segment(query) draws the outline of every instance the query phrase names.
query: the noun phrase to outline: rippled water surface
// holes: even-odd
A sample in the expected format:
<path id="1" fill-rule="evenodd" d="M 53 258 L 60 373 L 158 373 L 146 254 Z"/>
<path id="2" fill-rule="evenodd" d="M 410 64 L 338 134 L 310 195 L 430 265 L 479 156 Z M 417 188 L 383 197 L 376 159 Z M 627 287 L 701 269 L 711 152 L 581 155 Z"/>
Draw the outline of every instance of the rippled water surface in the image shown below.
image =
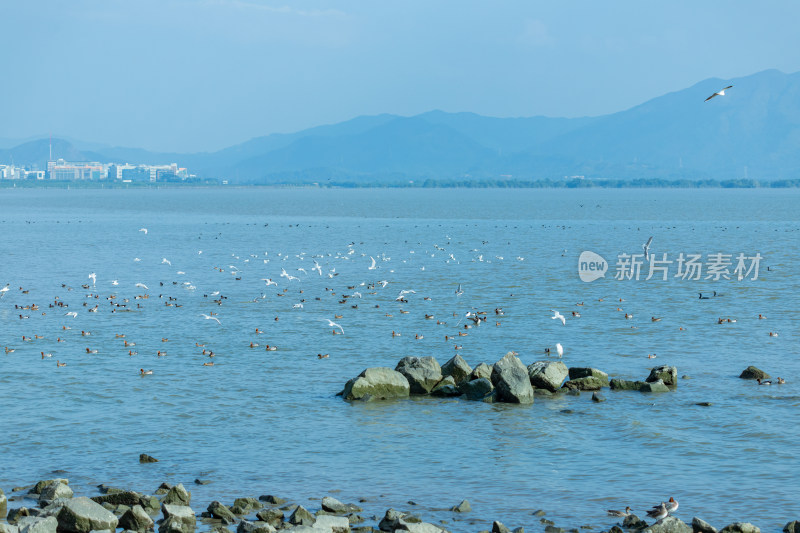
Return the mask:
<path id="1" fill-rule="evenodd" d="M 687 521 L 696 515 L 720 527 L 734 521 L 751 521 L 771 532 L 800 517 L 797 447 L 800 437 L 800 370 L 798 338 L 800 215 L 798 190 L 322 190 L 212 189 L 208 190 L 0 191 L 0 285 L 11 284 L 0 303 L 0 344 L 16 350 L 0 354 L 0 411 L 2 418 L 0 489 L 30 483 L 62 468 L 78 492 L 92 493 L 100 482 L 152 493 L 161 481 L 182 482 L 193 491 L 193 508 L 200 511 L 212 500 L 274 493 L 317 508 L 307 499 L 332 493 L 345 502 L 365 498 L 366 516 L 390 508 L 415 509 L 428 521 L 448 520 L 452 531 L 478 531 L 497 519 L 512 527 L 543 528 L 531 511 L 542 509 L 560 526 L 606 529 L 612 524 L 604 509 L 630 506 L 640 513 L 672 495 L 682 504 L 676 515 Z M 547 358 L 543 348 L 562 343 L 567 366 L 593 366 L 621 378 L 643 380 L 655 364 L 674 364 L 683 378 L 674 393 L 603 392 L 606 402 L 592 403 L 590 394 L 539 399 L 530 407 L 423 398 L 389 402 L 349 403 L 336 396 L 346 381 L 369 366 L 394 366 L 401 357 L 432 355 L 442 364 L 458 352 L 472 365 L 494 361 L 513 349 L 525 364 Z M 676 259 L 680 253 L 762 254 L 758 280 L 685 280 L 656 280 L 613 280 L 617 253 L 637 253 L 652 234 L 651 252 Z M 577 275 L 578 254 L 591 249 L 612 263 L 606 278 L 584 284 Z M 788 383 L 761 387 L 737 377 L 751 363 Z M 444 339 L 463 327 L 463 315 L 473 309 L 490 312 L 486 323 L 454 341 Z M 445 509 L 467 498 L 474 511 L 456 519 Z M 325 320 L 336 317 L 346 334 L 333 335 Z M 137 455 L 145 451 L 161 461 L 140 466 Z M 215 352 L 213 368 L 201 365 L 209 360 L 197 343 Z M 414 290 L 405 304 L 394 300 L 403 289 Z M 551 308 L 567 316 L 566 326 L 551 318 Z M 192 485 L 197 477 L 212 480 L 207 486 Z M 152 376 L 139 377 L 139 368 L 153 369 Z M 56 298 L 69 308 L 49 308 Z M 200 316 L 214 312 L 221 324 Z M 300 280 L 281 278 L 281 268 Z M 362 294 L 339 304 L 343 294 Z M 714 290 L 722 296 L 699 301 Z M 719 316 L 736 321 L 718 326 Z"/>

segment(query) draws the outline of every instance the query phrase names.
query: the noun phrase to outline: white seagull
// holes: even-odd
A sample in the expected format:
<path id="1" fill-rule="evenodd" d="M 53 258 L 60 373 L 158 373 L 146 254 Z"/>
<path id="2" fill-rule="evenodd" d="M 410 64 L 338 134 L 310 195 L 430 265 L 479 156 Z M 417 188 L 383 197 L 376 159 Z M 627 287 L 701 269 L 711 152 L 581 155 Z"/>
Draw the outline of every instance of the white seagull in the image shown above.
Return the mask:
<path id="1" fill-rule="evenodd" d="M 368 269 L 368 270 L 372 270 L 376 269 L 376 259 L 375 261 L 374 257 L 370 256 L 371 261 L 371 265 Z"/>
<path id="2" fill-rule="evenodd" d="M 649 258 L 649 250 L 651 243 L 653 239 L 653 236 L 651 236 L 646 243 L 642 245 L 644 251 L 645 259 L 648 260 Z"/>
<path id="3" fill-rule="evenodd" d="M 281 277 L 286 277 L 288 281 L 295 280 L 299 280 L 299 278 L 294 276 L 289 275 L 285 270 L 286 269 L 282 268 Z"/>
<path id="4" fill-rule="evenodd" d="M 277 286 L 277 283 L 275 282 L 270 278 L 262 278 L 261 280 L 265 282 L 266 284 L 266 286 L 275 285 Z"/>
<path id="5" fill-rule="evenodd" d="M 339 328 L 342 334 L 344 333 L 342 326 L 336 323 L 329 319 L 323 319 L 326 320 L 328 323 L 329 327 L 338 328 Z"/>
<path id="6" fill-rule="evenodd" d="M 171 266 L 171 262 L 167 259 L 166 258 L 162 258 L 162 264 L 169 264 L 167 265 Z"/>
<path id="7" fill-rule="evenodd" d="M 93 285 L 97 284 L 96 283 L 96 273 L 92 273 L 88 276 L 92 281 Z"/>
<path id="8" fill-rule="evenodd" d="M 556 343 L 556 348 L 559 359 L 560 358 L 563 356 L 563 348 L 561 344 L 560 343 Z"/>
<path id="9" fill-rule="evenodd" d="M 706 102 L 712 99 L 717 96 L 724 96 L 726 90 L 733 87 L 732 85 L 729 85 L 719 91 L 712 94 L 712 95 L 705 99 L 705 103 Z"/>
<path id="10" fill-rule="evenodd" d="M 141 288 L 146 289 L 144 290 L 149 290 L 149 289 L 145 284 L 141 283 L 136 283 L 135 286 Z"/>
<path id="11" fill-rule="evenodd" d="M 217 317 L 216 319 L 216 317 L 204 314 L 201 314 L 205 319 L 210 320 L 214 320 L 219 324 L 221 325 L 221 323 Z"/>
<path id="12" fill-rule="evenodd" d="M 557 319 L 561 320 L 563 326 L 564 324 L 565 326 L 565 317 L 558 312 L 557 310 L 553 310 L 551 309 L 552 312 L 554 312 L 554 316 L 551 317 L 551 319 Z"/>
<path id="13" fill-rule="evenodd" d="M 146 228 L 142 228 L 137 231 L 142 232 L 146 235 L 148 233 L 148 229 Z"/>
<path id="14" fill-rule="evenodd" d="M 6 285 L 6 286 L 1 289 L 0 290 L 0 298 L 2 298 L 5 294 L 7 292 L 11 289 L 9 289 L 9 284 Z"/>

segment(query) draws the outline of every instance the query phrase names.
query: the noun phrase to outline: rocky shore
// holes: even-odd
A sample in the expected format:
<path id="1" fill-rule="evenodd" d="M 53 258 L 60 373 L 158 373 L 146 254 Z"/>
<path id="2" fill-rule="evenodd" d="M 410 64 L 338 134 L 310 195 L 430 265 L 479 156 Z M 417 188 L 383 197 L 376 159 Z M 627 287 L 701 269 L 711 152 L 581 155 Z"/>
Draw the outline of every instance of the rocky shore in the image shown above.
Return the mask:
<path id="1" fill-rule="evenodd" d="M 607 387 L 613 390 L 631 390 L 651 393 L 672 391 L 678 386 L 677 367 L 665 365 L 654 367 L 643 381 L 619 379 L 610 379 L 607 373 L 592 367 L 568 367 L 561 361 L 537 361 L 525 367 L 514 352 L 510 352 L 493 364 L 480 363 L 474 368 L 470 367 L 460 355 L 456 355 L 441 366 L 434 357 L 406 357 L 400 360 L 394 369 L 386 367 L 373 367 L 365 369 L 360 375 L 348 381 L 340 395 L 346 400 L 359 400 L 364 401 L 407 397 L 411 395 L 429 395 L 443 397 L 462 397 L 466 400 L 523 404 L 533 403 L 535 395 L 550 396 L 561 393 L 579 394 L 583 391 L 592 391 L 594 401 L 603 401 L 603 397 L 597 392 Z"/>
<path id="2" fill-rule="evenodd" d="M 199 531 L 217 533 L 274 533 L 281 531 L 300 533 L 443 533 L 451 531 L 477 531 L 485 533 L 524 533 L 524 528 L 542 530 L 546 533 L 582 533 L 588 531 L 602 531 L 611 533 L 760 533 L 760 529 L 753 524 L 736 522 L 717 529 L 696 516 L 689 525 L 673 515 L 648 523 L 631 513 L 610 527 L 581 526 L 578 530 L 558 527 L 542 510 L 532 513 L 530 523 L 511 529 L 499 521 L 458 521 L 460 517 L 473 510 L 466 499 L 447 509 L 453 518 L 435 523 L 425 521 L 421 514 L 388 508 L 381 516 L 365 516 L 359 503 L 344 503 L 330 496 L 322 497 L 318 508 L 309 509 L 274 495 L 248 496 L 236 498 L 230 505 L 214 500 L 201 513 L 193 510 L 191 492 L 181 484 L 173 485 L 162 483 L 151 495 L 103 485 L 98 486 L 98 494 L 90 497 L 75 495 L 66 478 L 40 480 L 33 485 L 13 488 L 8 496 L 0 489 L 0 533 L 68 533 L 113 532 L 120 530 L 125 533 L 192 533 Z M 786 523 L 783 533 L 800 533 L 800 520 Z"/>

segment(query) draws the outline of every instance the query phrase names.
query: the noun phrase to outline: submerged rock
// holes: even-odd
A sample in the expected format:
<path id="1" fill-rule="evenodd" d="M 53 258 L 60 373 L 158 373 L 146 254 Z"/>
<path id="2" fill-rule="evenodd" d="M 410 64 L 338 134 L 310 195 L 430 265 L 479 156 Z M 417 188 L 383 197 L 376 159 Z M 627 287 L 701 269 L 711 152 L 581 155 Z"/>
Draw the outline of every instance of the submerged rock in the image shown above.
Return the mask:
<path id="1" fill-rule="evenodd" d="M 115 505 L 122 505 L 133 506 L 141 503 L 142 494 L 132 491 L 121 491 L 119 492 L 111 492 L 103 495 L 91 497 L 92 500 L 99 504 L 108 503 Z"/>
<path id="2" fill-rule="evenodd" d="M 571 379 L 563 384 L 563 388 L 572 391 L 595 391 L 599 390 L 604 386 L 602 380 L 594 376 L 587 376 L 578 378 Z"/>
<path id="3" fill-rule="evenodd" d="M 526 367 L 515 355 L 508 353 L 504 357 L 494 364 L 491 376 L 491 381 L 495 388 L 497 401 L 510 403 L 529 404 L 534 402 L 534 395 Z"/>
<path id="4" fill-rule="evenodd" d="M 139 462 L 144 464 L 145 463 L 154 463 L 159 461 L 155 458 L 147 454 L 142 453 L 139 457 Z"/>
<path id="5" fill-rule="evenodd" d="M 642 392 L 670 392 L 670 388 L 660 380 L 653 382 L 646 382 L 642 384 L 639 390 Z"/>
<path id="6" fill-rule="evenodd" d="M 441 368 L 441 372 L 443 377 L 451 376 L 455 382 L 456 385 L 469 380 L 469 377 L 473 370 L 466 362 L 461 355 L 457 354 L 444 364 Z"/>
<path id="7" fill-rule="evenodd" d="M 28 494 L 33 494 L 40 495 L 43 490 L 47 487 L 53 484 L 57 483 L 61 483 L 67 485 L 69 484 L 69 480 L 64 478 L 53 478 L 55 479 L 42 480 L 38 481 L 29 491 Z"/>
<path id="8" fill-rule="evenodd" d="M 601 384 L 601 386 L 609 387 L 609 381 L 608 374 L 598 369 L 585 367 L 571 367 L 568 371 L 569 379 L 574 380 L 587 377 L 595 377 Z"/>
<path id="9" fill-rule="evenodd" d="M 269 504 L 276 505 L 281 505 L 285 504 L 288 500 L 272 495 L 261 495 L 258 499 Z"/>
<path id="10" fill-rule="evenodd" d="M 472 510 L 470 503 L 465 499 L 459 504 L 458 505 L 451 508 L 451 511 L 460 513 L 469 512 Z"/>
<path id="11" fill-rule="evenodd" d="M 800 521 L 794 520 L 795 521 L 788 522 L 784 527 L 782 530 L 785 533 L 800 533 Z"/>
<path id="12" fill-rule="evenodd" d="M 375 399 L 386 399 L 408 397 L 410 393 L 410 386 L 406 377 L 401 373 L 386 367 L 373 367 L 366 369 L 358 376 L 347 382 L 342 393 L 344 400 L 359 400 L 368 397 Z"/>
<path id="13" fill-rule="evenodd" d="M 562 361 L 537 361 L 527 367 L 530 382 L 532 386 L 538 389 L 545 389 L 551 392 L 557 392 L 568 375 L 569 372 L 567 367 Z"/>
<path id="14" fill-rule="evenodd" d="M 635 381 L 620 379 L 611 379 L 610 382 L 610 388 L 613 390 L 634 390 L 639 391 L 644 382 L 639 381 Z"/>
<path id="15" fill-rule="evenodd" d="M 768 379 L 772 377 L 769 374 L 758 368 L 754 366 L 749 366 L 738 376 L 742 379 L 753 379 L 751 380 L 760 379 Z"/>
<path id="16" fill-rule="evenodd" d="M 435 358 L 428 356 L 419 358 L 419 357 L 408 356 L 399 361 L 395 369 L 398 372 L 404 375 L 408 381 L 411 394 L 428 394 L 442 379 L 442 370 Z"/>

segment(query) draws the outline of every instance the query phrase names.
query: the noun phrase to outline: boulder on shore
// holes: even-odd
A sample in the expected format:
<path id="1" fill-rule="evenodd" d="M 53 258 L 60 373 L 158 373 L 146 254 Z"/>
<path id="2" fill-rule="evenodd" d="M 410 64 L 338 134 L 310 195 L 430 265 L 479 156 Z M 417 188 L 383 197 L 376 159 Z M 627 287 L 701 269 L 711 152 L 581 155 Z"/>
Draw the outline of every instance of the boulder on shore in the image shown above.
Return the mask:
<path id="1" fill-rule="evenodd" d="M 443 377 L 452 376 L 452 377 L 457 385 L 469 379 L 469 377 L 473 370 L 466 362 L 461 355 L 456 354 L 440 368 Z"/>
<path id="2" fill-rule="evenodd" d="M 445 376 L 431 391 L 431 395 L 441 397 L 452 397 L 461 395 L 455 380 L 452 376 Z"/>
<path id="3" fill-rule="evenodd" d="M 120 517 L 118 525 L 125 530 L 135 531 L 139 533 L 143 533 L 154 528 L 154 523 L 152 519 L 143 508 L 143 507 L 137 504 L 132 507 L 128 510 Z"/>
<path id="4" fill-rule="evenodd" d="M 789 522 L 785 525 L 783 529 L 782 528 L 783 533 L 800 533 L 800 521 L 796 520 Z"/>
<path id="5" fill-rule="evenodd" d="M 768 379 L 772 377 L 769 374 L 760 369 L 756 367 L 751 365 L 746 368 L 739 376 L 742 379 L 753 379 L 751 380 L 760 379 Z"/>
<path id="6" fill-rule="evenodd" d="M 18 529 L 20 533 L 56 533 L 58 526 L 58 522 L 56 518 L 52 516 L 43 517 L 41 516 L 29 516 L 21 519 L 17 525 Z"/>
<path id="7" fill-rule="evenodd" d="M 159 527 L 159 533 L 168 533 L 172 532 L 179 533 L 192 533 L 196 526 L 196 518 L 194 512 L 189 506 L 168 504 L 162 504 L 162 511 L 164 518 Z"/>
<path id="8" fill-rule="evenodd" d="M 360 512 L 363 510 L 359 506 L 352 504 L 346 504 L 330 496 L 326 496 L 322 498 L 321 507 L 322 509 L 328 512 L 344 514 L 347 513 Z"/>
<path id="9" fill-rule="evenodd" d="M 342 395 L 345 400 L 378 399 L 386 399 L 408 397 L 410 393 L 410 386 L 406 376 L 388 367 L 372 367 L 364 370 L 359 376 L 348 381 L 345 386 Z"/>
<path id="10" fill-rule="evenodd" d="M 397 365 L 395 370 L 405 376 L 408 381 L 410 388 L 410 393 L 423 395 L 429 393 L 442 379 L 442 370 L 439 364 L 433 356 L 420 357 L 408 356 L 400 360 Z"/>
<path id="11" fill-rule="evenodd" d="M 537 361 L 527 367 L 528 375 L 532 386 L 538 389 L 545 389 L 557 393 L 569 372 L 567 367 L 562 361 Z"/>
<path id="12" fill-rule="evenodd" d="M 670 389 L 662 380 L 658 380 L 654 382 L 648 382 L 642 383 L 639 390 L 642 392 L 670 392 Z"/>
<path id="13" fill-rule="evenodd" d="M 180 483 L 169 489 L 169 490 L 162 500 L 162 504 L 168 504 L 185 506 L 189 506 L 191 502 L 191 493 Z"/>
<path id="14" fill-rule="evenodd" d="M 693 517 L 692 522 L 692 527 L 693 533 L 718 533 L 717 529 L 708 523 L 701 519 L 697 517 Z"/>
<path id="15" fill-rule="evenodd" d="M 529 404 L 534 402 L 534 395 L 527 369 L 517 356 L 511 353 L 507 353 L 506 355 L 494 364 L 491 376 L 491 381 L 495 388 L 497 401 L 510 403 Z"/>
<path id="16" fill-rule="evenodd" d="M 55 516 L 58 522 L 58 532 L 87 533 L 94 530 L 115 530 L 118 523 L 117 517 L 101 505 L 86 497 L 77 497 L 65 501 L 63 505 L 58 511 Z"/>

